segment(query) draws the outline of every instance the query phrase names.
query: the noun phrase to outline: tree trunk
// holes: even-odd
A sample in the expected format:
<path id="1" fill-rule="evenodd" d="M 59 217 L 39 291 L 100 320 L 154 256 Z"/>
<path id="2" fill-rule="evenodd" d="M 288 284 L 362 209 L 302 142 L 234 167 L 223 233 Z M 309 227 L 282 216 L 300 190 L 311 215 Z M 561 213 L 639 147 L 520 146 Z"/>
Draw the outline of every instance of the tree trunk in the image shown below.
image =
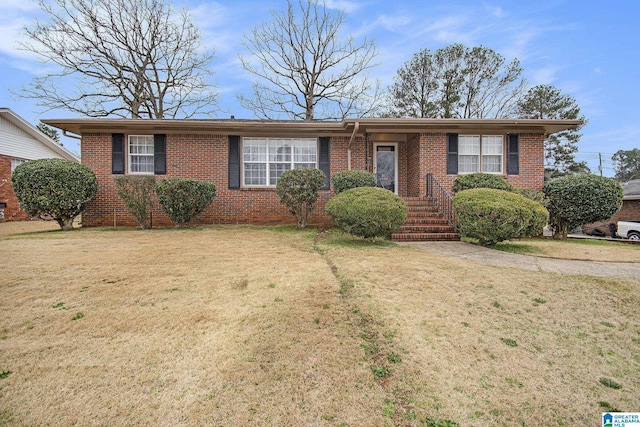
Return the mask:
<path id="1" fill-rule="evenodd" d="M 73 229 L 73 223 L 74 217 L 64 216 L 63 217 L 55 219 L 63 231 L 68 231 Z"/>

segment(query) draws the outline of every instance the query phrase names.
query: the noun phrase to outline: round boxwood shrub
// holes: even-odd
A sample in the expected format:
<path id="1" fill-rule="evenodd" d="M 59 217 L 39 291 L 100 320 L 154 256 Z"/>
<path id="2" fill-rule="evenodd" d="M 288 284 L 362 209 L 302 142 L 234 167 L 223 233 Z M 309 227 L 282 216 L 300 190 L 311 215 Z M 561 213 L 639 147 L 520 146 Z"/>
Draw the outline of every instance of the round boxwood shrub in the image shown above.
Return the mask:
<path id="1" fill-rule="evenodd" d="M 476 238 L 483 245 L 491 245 L 506 240 L 530 236 L 540 235 L 548 221 L 548 213 L 542 205 L 517 194 L 502 190 L 480 188 L 461 191 L 453 199 L 459 231 L 462 236 Z"/>
<path id="2" fill-rule="evenodd" d="M 155 191 L 158 197 L 158 201 L 163 211 L 175 224 L 179 228 L 184 226 L 192 219 L 202 212 L 212 201 L 216 194 L 217 189 L 215 185 L 208 182 L 189 179 L 177 178 L 168 178 L 157 181 L 155 187 Z"/>
<path id="3" fill-rule="evenodd" d="M 503 176 L 484 173 L 474 173 L 467 175 L 460 175 L 454 180 L 452 188 L 454 193 L 455 193 L 469 189 L 478 188 L 490 188 L 508 191 L 512 191 L 513 187 Z"/>
<path id="4" fill-rule="evenodd" d="M 621 185 L 613 179 L 594 175 L 582 174 L 578 175 L 569 175 L 557 178 L 547 182 L 544 186 L 543 190 L 548 200 L 547 206 L 550 214 L 550 224 L 554 231 L 554 238 L 565 238 L 570 230 L 585 224 L 609 220 L 619 209 L 622 204 L 623 192 Z"/>
<path id="5" fill-rule="evenodd" d="M 334 191 L 336 195 L 349 189 L 361 187 L 376 187 L 376 178 L 374 174 L 370 172 L 361 170 L 347 170 L 345 171 L 338 172 L 332 176 L 332 182 Z"/>
<path id="6" fill-rule="evenodd" d="M 325 208 L 327 213 L 343 231 L 358 236 L 366 238 L 383 237 L 388 238 L 403 225 L 407 218 L 408 208 L 404 200 L 389 190 L 375 187 L 359 187 L 342 192 L 328 201 Z"/>
<path id="7" fill-rule="evenodd" d="M 319 191 L 325 184 L 325 174 L 321 170 L 313 168 L 300 168 L 290 170 L 282 174 L 278 179 L 276 186 L 276 193 L 282 202 L 296 218 L 298 228 L 306 228 L 308 220 L 318 196 Z"/>
<path id="8" fill-rule="evenodd" d="M 53 219 L 59 224 L 62 230 L 72 230 L 73 221 L 85 208 L 95 196 L 97 189 L 97 180 L 92 170 L 86 166 L 70 160 L 58 159 L 42 159 L 28 161 L 17 166 L 12 175 L 12 186 L 21 206 L 30 217 L 38 216 L 44 219 Z"/>

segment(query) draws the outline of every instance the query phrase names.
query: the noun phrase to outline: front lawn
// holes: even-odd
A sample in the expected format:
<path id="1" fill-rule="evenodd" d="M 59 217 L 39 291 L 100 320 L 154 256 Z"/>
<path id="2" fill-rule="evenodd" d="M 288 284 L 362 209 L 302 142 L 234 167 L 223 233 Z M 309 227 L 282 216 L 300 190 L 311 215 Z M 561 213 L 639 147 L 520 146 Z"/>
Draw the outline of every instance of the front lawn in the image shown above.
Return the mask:
<path id="1" fill-rule="evenodd" d="M 96 229 L 16 235 L 0 238 L 3 249 L 0 311 L 0 425 L 66 425 L 373 426 L 598 425 L 603 410 L 637 411 L 640 388 L 640 280 L 591 278 L 491 267 L 388 244 L 370 243 L 333 233 L 300 232 L 285 228 L 229 227 L 138 231 Z"/>

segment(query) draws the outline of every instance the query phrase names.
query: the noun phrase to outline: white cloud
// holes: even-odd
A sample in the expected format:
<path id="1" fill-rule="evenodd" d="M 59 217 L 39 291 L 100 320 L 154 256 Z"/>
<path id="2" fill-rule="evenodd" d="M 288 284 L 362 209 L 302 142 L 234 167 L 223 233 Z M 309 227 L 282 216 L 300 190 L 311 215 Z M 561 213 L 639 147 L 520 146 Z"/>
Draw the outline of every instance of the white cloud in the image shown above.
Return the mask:
<path id="1" fill-rule="evenodd" d="M 331 9 L 335 9 L 343 11 L 347 13 L 352 13 L 356 11 L 361 8 L 360 4 L 354 1 L 344 0 L 326 0 L 325 4 L 327 8 Z"/>
<path id="2" fill-rule="evenodd" d="M 505 11 L 505 10 L 498 6 L 493 6 L 486 3 L 483 3 L 483 8 L 494 18 L 501 19 L 506 17 L 510 15 Z"/>

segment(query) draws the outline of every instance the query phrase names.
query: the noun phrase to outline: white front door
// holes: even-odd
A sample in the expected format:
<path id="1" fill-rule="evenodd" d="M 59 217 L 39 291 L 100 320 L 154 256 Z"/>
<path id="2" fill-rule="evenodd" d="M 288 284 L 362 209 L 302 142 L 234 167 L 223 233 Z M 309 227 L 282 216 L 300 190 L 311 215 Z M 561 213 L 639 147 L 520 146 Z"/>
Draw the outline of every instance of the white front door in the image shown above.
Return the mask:
<path id="1" fill-rule="evenodd" d="M 385 188 L 397 194 L 398 193 L 397 178 L 397 164 L 398 160 L 397 151 L 398 151 L 396 143 L 382 143 L 374 145 L 374 173 L 376 176 L 378 188 L 379 187 Z"/>

